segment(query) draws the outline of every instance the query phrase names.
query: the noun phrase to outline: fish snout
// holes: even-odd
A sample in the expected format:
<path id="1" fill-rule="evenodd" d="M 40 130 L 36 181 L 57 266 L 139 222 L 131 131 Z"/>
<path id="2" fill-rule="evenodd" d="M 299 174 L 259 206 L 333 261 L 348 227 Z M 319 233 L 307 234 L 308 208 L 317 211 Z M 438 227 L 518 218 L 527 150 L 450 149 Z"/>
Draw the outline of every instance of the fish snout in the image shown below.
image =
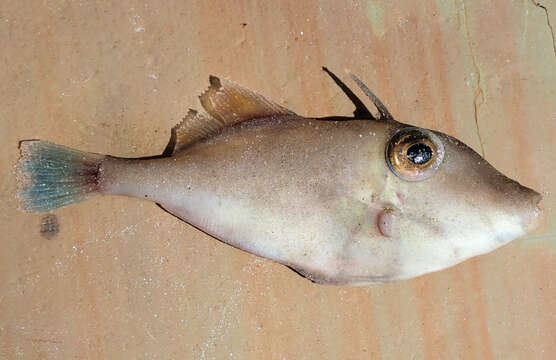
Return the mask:
<path id="1" fill-rule="evenodd" d="M 514 212 L 517 213 L 521 221 L 524 232 L 528 232 L 533 230 L 539 226 L 542 215 L 542 209 L 538 206 L 542 199 L 542 195 L 539 193 L 529 188 L 516 183 L 515 184 L 517 188 L 516 195 L 509 200 L 513 202 Z"/>
<path id="2" fill-rule="evenodd" d="M 538 227 L 542 218 L 543 211 L 541 202 L 543 198 L 541 194 L 529 188 L 525 188 L 527 191 L 527 198 L 528 198 L 526 206 L 528 207 L 529 211 L 528 218 L 524 220 L 524 227 L 526 231 L 531 231 Z"/>

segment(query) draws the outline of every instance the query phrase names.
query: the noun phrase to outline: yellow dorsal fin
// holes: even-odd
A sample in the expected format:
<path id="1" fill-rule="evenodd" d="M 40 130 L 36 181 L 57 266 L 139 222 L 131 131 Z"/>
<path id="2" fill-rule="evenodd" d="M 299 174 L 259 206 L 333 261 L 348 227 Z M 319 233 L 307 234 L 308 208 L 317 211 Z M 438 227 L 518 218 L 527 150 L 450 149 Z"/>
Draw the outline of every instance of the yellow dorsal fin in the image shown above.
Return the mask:
<path id="1" fill-rule="evenodd" d="M 228 80 L 221 80 L 213 75 L 209 77 L 210 84 L 209 88 L 200 96 L 200 101 L 205 110 L 213 117 L 222 122 L 223 126 L 229 126 L 246 121 L 258 118 L 288 115 L 296 115 L 293 112 L 266 99 L 262 96 Z"/>
<path id="2" fill-rule="evenodd" d="M 186 148 L 197 141 L 207 137 L 216 132 L 222 128 L 222 124 L 218 121 L 200 113 L 190 108 L 188 112 L 182 121 L 172 128 L 170 141 L 164 154 L 167 155 L 171 155 Z"/>
<path id="3" fill-rule="evenodd" d="M 209 117 L 191 109 L 179 124 L 173 127 L 170 141 L 163 155 L 168 156 L 186 148 L 199 140 L 209 137 L 222 129 L 246 121 L 266 117 L 290 115 L 295 115 L 295 113 L 268 100 L 262 96 L 244 88 L 239 85 L 227 80 L 221 80 L 214 76 L 209 76 L 210 86 L 200 97 L 200 102 L 209 115 Z"/>

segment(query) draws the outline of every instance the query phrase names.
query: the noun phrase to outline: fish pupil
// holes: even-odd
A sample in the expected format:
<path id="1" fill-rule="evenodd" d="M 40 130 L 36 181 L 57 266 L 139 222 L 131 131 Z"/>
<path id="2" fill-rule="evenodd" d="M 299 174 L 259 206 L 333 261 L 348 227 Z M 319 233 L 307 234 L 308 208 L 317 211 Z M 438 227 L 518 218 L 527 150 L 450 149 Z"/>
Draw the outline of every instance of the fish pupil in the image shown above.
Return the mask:
<path id="1" fill-rule="evenodd" d="M 421 143 L 417 143 L 410 146 L 407 150 L 406 154 L 408 159 L 413 163 L 419 165 L 427 163 L 432 157 L 433 153 L 431 148 L 425 144 Z"/>

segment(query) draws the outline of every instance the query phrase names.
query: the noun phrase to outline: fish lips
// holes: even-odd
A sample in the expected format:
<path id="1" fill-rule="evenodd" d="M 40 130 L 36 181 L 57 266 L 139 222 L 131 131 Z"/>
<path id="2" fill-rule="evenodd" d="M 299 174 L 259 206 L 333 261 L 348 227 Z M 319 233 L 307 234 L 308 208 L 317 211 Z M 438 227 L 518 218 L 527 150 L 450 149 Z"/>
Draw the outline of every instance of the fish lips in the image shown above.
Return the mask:
<path id="1" fill-rule="evenodd" d="M 521 211 L 522 225 L 526 233 L 535 229 L 539 226 L 542 219 L 543 211 L 541 202 L 543 198 L 541 194 L 529 188 L 520 185 L 521 190 L 524 194 L 522 202 L 519 206 L 521 207 Z"/>

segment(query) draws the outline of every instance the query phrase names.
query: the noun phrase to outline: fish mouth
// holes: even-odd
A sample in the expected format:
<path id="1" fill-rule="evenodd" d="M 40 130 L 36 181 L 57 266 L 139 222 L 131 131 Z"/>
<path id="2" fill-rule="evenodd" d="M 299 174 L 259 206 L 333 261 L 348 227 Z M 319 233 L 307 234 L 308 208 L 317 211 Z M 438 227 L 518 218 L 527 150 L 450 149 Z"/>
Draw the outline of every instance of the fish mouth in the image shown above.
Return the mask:
<path id="1" fill-rule="evenodd" d="M 528 193 L 528 197 L 529 201 L 528 210 L 524 211 L 523 226 L 526 233 L 535 229 L 539 226 L 542 219 L 543 210 L 543 204 L 541 204 L 543 197 L 542 195 L 534 190 L 527 188 L 525 188 Z"/>
<path id="2" fill-rule="evenodd" d="M 543 200 L 543 196 L 539 193 L 533 190 L 535 194 L 534 193 L 533 202 L 534 204 L 537 208 L 538 209 L 542 211 L 542 207 L 540 206 L 539 206 L 541 201 Z"/>
<path id="3" fill-rule="evenodd" d="M 541 194 L 534 190 L 530 189 L 527 189 L 530 191 L 530 195 L 531 203 L 533 207 L 536 212 L 542 212 L 542 205 L 540 204 L 543 199 L 543 197 Z"/>

